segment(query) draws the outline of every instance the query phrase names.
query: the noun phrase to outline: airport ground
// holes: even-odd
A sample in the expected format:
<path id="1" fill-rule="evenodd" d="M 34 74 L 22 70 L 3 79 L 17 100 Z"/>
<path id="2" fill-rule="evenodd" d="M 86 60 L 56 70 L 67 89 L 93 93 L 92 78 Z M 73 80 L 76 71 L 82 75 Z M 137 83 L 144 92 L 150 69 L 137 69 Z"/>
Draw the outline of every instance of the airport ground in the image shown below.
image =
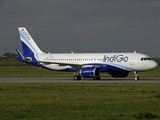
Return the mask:
<path id="1" fill-rule="evenodd" d="M 81 78 L 83 79 L 81 80 L 73 80 L 73 77 L 0 77 L 0 83 L 101 83 L 105 84 L 114 83 L 128 83 L 132 84 L 147 83 L 155 83 L 160 84 L 160 77 L 142 77 L 140 80 L 136 81 L 135 82 L 134 78 L 130 77 L 124 78 L 116 78 L 108 77 L 104 77 L 100 80 L 94 80 L 90 78 L 90 79 Z"/>
<path id="2" fill-rule="evenodd" d="M 121 120 L 147 119 L 159 120 L 160 116 L 160 89 L 159 84 L 151 83 L 138 83 L 134 84 L 128 83 L 106 83 L 108 84 L 100 83 L 87 83 L 83 82 L 79 83 L 43 83 L 45 82 L 39 83 L 30 83 L 32 82 L 24 83 L 10 83 L 0 83 L 0 119 L 6 120 L 11 119 L 21 120 L 32 119 L 37 119 L 44 120 L 42 119 L 61 120 Z"/>
<path id="3" fill-rule="evenodd" d="M 140 80 L 135 82 L 134 78 L 134 74 L 130 72 L 129 77 L 125 78 L 111 78 L 109 74 L 105 73 L 102 73 L 102 79 L 97 81 L 90 79 L 82 79 L 81 81 L 77 81 L 73 80 L 74 73 L 70 72 L 57 72 L 24 65 L 19 67 L 15 66 L 4 66 L 0 68 L 0 119 L 8 120 L 9 119 L 36 119 L 71 120 L 118 120 L 145 119 L 149 119 L 160 120 L 160 83 L 160 68 L 150 71 L 139 73 Z"/>

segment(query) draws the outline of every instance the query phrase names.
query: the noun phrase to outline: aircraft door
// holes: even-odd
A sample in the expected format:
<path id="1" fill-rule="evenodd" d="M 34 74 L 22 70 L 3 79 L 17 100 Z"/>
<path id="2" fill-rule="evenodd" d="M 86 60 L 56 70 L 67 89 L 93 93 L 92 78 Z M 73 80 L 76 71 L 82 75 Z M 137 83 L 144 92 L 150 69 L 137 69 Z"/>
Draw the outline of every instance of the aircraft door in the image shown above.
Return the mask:
<path id="1" fill-rule="evenodd" d="M 130 57 L 130 65 L 135 65 L 135 62 L 136 54 L 132 54 Z"/>

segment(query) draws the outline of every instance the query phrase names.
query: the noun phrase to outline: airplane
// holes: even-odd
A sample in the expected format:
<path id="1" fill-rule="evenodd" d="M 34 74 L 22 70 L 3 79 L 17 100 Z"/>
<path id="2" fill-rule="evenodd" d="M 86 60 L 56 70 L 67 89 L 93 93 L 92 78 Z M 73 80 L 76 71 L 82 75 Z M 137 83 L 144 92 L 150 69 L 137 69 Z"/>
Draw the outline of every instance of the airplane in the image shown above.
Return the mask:
<path id="1" fill-rule="evenodd" d="M 139 72 L 147 71 L 152 70 L 158 67 L 158 64 L 147 55 L 140 53 L 136 53 L 135 51 L 131 53 L 112 53 L 114 52 L 106 53 L 73 53 L 71 50 L 71 53 L 46 53 L 42 52 L 33 39 L 25 27 L 18 27 L 21 42 L 23 50 L 23 55 L 17 48 L 16 50 L 18 54 L 17 59 L 18 60 L 38 67 L 56 71 L 67 71 L 76 72 L 76 75 L 74 76 L 74 80 L 81 80 L 81 76 L 84 78 L 92 78 L 95 80 L 100 80 L 101 78 L 100 74 L 103 72 L 109 73 L 112 77 L 117 77 L 115 78 L 122 77 L 127 77 L 129 73 L 130 72 L 134 72 L 135 76 L 135 80 L 139 80 L 138 73 Z"/>

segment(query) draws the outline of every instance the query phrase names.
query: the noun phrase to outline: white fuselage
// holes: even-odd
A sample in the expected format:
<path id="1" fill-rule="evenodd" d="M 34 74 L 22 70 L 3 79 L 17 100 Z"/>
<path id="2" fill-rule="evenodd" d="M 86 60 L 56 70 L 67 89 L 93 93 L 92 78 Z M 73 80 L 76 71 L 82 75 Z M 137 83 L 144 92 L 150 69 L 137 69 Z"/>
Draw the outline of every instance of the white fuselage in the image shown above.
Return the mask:
<path id="1" fill-rule="evenodd" d="M 84 65 L 102 65 L 102 67 L 104 67 L 108 65 L 112 66 L 128 71 L 138 71 L 136 72 L 142 71 L 146 71 L 151 70 L 157 67 L 158 65 L 155 61 L 151 60 L 150 57 L 144 54 L 138 53 L 79 53 L 53 54 L 46 54 L 42 53 L 44 54 L 39 54 L 38 57 L 41 60 L 39 61 L 52 62 L 56 64 L 44 64 L 44 66 L 50 69 L 57 70 L 63 70 L 69 68 L 73 68 L 70 66 L 71 64 Z M 64 63 L 63 65 L 59 65 L 58 63 Z M 65 64 L 69 64 L 69 65 L 65 65 Z M 101 71 L 104 72 L 106 71 Z"/>

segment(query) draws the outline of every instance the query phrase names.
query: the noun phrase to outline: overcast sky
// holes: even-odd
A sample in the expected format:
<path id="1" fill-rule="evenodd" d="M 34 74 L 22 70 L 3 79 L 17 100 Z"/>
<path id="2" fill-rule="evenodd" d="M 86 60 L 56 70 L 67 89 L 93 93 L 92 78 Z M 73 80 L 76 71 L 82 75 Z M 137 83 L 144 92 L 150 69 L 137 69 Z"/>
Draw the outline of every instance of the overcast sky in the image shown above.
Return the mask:
<path id="1" fill-rule="evenodd" d="M 26 27 L 27 29 L 42 51 L 47 52 L 59 53 L 63 52 L 67 53 L 71 51 L 80 53 L 81 52 L 97 52 L 97 53 L 101 52 L 106 53 L 111 51 L 116 52 L 133 52 L 134 50 L 141 53 L 144 53 L 152 57 L 160 57 L 160 0 L 93 0 L 0 0 L 0 57 L 5 51 L 16 53 L 15 49 L 17 48 L 22 52 L 21 42 L 19 38 L 18 27 Z"/>

